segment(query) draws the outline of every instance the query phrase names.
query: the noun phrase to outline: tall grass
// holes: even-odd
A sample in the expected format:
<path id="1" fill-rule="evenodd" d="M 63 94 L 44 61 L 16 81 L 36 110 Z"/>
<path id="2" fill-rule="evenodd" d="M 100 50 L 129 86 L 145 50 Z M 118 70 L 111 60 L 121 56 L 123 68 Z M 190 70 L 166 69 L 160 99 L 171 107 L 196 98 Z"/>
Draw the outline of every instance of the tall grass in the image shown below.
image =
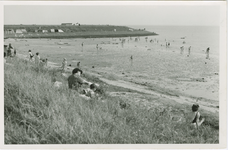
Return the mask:
<path id="1" fill-rule="evenodd" d="M 147 144 L 162 143 L 219 143 L 219 130 L 210 125 L 214 123 L 212 122 L 204 125 L 198 130 L 191 127 L 187 120 L 183 119 L 181 122 L 177 122 L 172 116 L 177 113 L 184 115 L 179 109 L 174 107 L 160 108 L 143 109 L 132 104 L 128 107 L 122 110 L 119 104 L 123 99 L 109 96 L 108 92 L 110 89 L 104 87 L 104 93 L 100 100 L 94 99 L 87 101 L 76 92 L 68 89 L 66 79 L 62 77 L 57 70 L 50 70 L 43 68 L 38 69 L 31 63 L 21 60 L 15 58 L 9 62 L 15 66 L 4 65 L 4 114 L 5 144 L 96 144 L 115 144 L 130 143 L 134 144 L 139 143 Z M 63 82 L 62 88 L 54 88 L 52 85 L 52 79 L 54 77 Z M 85 74 L 87 80 L 103 84 L 99 79 Z M 121 90 L 119 87 L 114 90 Z"/>

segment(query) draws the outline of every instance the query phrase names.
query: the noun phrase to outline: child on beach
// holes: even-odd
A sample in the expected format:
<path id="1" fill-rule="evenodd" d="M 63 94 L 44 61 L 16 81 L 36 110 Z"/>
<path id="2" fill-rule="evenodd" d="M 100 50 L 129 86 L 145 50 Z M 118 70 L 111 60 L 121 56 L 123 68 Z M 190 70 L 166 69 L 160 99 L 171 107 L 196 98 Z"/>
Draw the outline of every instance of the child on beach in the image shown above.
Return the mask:
<path id="1" fill-rule="evenodd" d="M 39 67 L 40 61 L 40 57 L 38 51 L 35 56 L 35 61 L 36 67 Z"/>
<path id="2" fill-rule="evenodd" d="M 78 62 L 77 65 L 78 68 L 80 68 L 80 62 Z"/>
<path id="3" fill-rule="evenodd" d="M 189 57 L 190 56 L 191 46 L 188 48 L 188 53 L 187 57 Z"/>
<path id="4" fill-rule="evenodd" d="M 200 121 L 200 114 L 198 110 L 199 109 L 199 105 L 197 104 L 193 104 L 192 108 L 191 121 L 192 125 L 196 128 L 198 129 L 204 121 L 206 119 L 202 118 Z"/>
<path id="5" fill-rule="evenodd" d="M 83 94 L 88 97 L 93 98 L 97 97 L 98 95 L 96 92 L 96 91 L 99 86 L 98 84 L 94 84 L 94 83 L 89 86 L 91 87 L 83 90 Z"/>
<path id="6" fill-rule="evenodd" d="M 30 49 L 28 52 L 29 54 L 28 58 L 29 56 L 29 61 L 32 61 L 34 55 L 32 53 Z"/>
<path id="7" fill-rule="evenodd" d="M 42 67 L 47 66 L 47 63 L 48 59 L 47 58 L 45 59 L 40 59 L 40 62 Z"/>
<path id="8" fill-rule="evenodd" d="M 68 59 L 64 58 L 62 64 L 61 69 L 62 67 L 62 72 L 66 72 L 65 71 L 67 67 L 67 60 Z"/>

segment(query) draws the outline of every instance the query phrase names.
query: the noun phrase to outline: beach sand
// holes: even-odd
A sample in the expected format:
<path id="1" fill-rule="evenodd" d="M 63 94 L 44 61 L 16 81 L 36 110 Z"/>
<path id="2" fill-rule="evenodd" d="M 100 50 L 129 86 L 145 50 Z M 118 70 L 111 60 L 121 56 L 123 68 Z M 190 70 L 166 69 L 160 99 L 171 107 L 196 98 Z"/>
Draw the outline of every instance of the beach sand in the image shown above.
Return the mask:
<path id="1" fill-rule="evenodd" d="M 188 53 L 187 49 L 190 45 L 186 43 L 184 53 L 180 55 L 180 48 L 183 44 L 181 39 L 173 41 L 172 39 L 165 39 L 170 41 L 171 45 L 169 48 L 166 48 L 164 39 L 159 39 L 158 44 L 155 40 L 156 36 L 150 36 L 146 42 L 145 37 L 140 37 L 139 41 L 136 43 L 133 36 L 131 41 L 127 37 L 123 46 L 119 38 L 105 38 L 83 39 L 16 39 L 6 39 L 5 44 L 11 43 L 15 47 L 17 48 L 17 53 L 25 55 L 28 55 L 28 50 L 32 50 L 33 54 L 39 51 L 41 58 L 48 58 L 48 61 L 56 63 L 60 66 L 63 58 L 67 58 L 68 65 L 71 64 L 74 68 L 79 60 L 80 60 L 82 69 L 108 79 L 116 81 L 120 80 L 125 82 L 137 84 L 142 86 L 146 89 L 158 92 L 166 92 L 172 95 L 188 97 L 194 100 L 198 99 L 203 102 L 208 103 L 208 105 L 219 106 L 219 56 L 214 54 L 210 55 L 210 60 L 206 59 L 205 51 L 197 49 L 192 48 L 190 57 L 186 57 Z M 155 42 L 151 43 L 149 39 L 153 39 Z M 98 43 L 99 48 L 95 49 Z M 83 49 L 81 44 L 83 41 Z M 130 58 L 132 56 L 132 61 Z"/>

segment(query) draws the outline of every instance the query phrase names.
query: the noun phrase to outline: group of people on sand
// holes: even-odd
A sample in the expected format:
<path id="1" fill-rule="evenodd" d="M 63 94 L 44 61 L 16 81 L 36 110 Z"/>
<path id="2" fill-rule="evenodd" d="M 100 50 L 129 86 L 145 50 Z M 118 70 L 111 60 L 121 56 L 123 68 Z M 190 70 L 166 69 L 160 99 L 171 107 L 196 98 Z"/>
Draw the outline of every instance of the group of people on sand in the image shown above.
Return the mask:
<path id="1" fill-rule="evenodd" d="M 209 59 L 209 55 L 210 47 L 207 48 L 205 54 L 206 52 L 206 59 Z M 181 46 L 180 49 L 180 54 L 183 54 L 184 50 L 184 46 Z M 189 57 L 191 52 L 191 45 L 188 49 L 188 53 L 187 57 Z"/>
<path id="2" fill-rule="evenodd" d="M 97 97 L 99 96 L 98 89 L 101 87 L 98 84 L 89 82 L 82 78 L 81 76 L 83 73 L 83 71 L 82 70 L 78 68 L 74 68 L 72 71 L 72 74 L 68 77 L 67 82 L 68 80 L 68 85 L 69 89 L 74 90 L 75 90 L 82 96 L 86 96 L 84 97 L 91 98 Z M 90 87 L 88 88 L 83 88 L 84 86 L 82 85 L 87 85 Z"/>
<path id="3" fill-rule="evenodd" d="M 35 55 L 34 55 L 31 50 L 28 50 L 28 57 L 30 62 L 33 62 L 34 60 L 36 67 L 43 66 L 47 66 L 47 63 L 48 59 L 47 58 L 45 59 L 41 59 L 38 51 Z"/>
<path id="4" fill-rule="evenodd" d="M 6 45 L 4 45 L 4 58 L 11 58 L 15 57 L 17 52 L 16 53 L 16 48 L 13 47 L 11 43 L 10 42 L 8 46 Z"/>
<path id="5" fill-rule="evenodd" d="M 60 67 L 62 72 L 65 72 L 67 68 L 67 59 L 65 58 L 64 57 L 62 63 Z M 77 67 L 80 68 L 80 62 L 81 61 L 77 62 Z M 71 65 L 72 64 L 68 65 L 71 66 Z"/>
<path id="6" fill-rule="evenodd" d="M 80 62 L 77 63 L 77 68 L 75 68 L 72 70 L 72 74 L 67 78 L 68 84 L 69 89 L 74 90 L 75 90 L 81 95 L 79 96 L 83 96 L 88 99 L 91 98 L 98 97 L 98 92 L 97 92 L 100 87 L 98 84 L 89 82 L 82 78 L 81 76 L 83 73 L 83 72 L 80 67 Z M 68 59 L 64 58 L 63 59 L 60 69 L 61 68 L 62 75 L 66 70 L 67 68 L 67 60 Z M 89 86 L 89 88 L 83 88 L 87 86 Z"/>

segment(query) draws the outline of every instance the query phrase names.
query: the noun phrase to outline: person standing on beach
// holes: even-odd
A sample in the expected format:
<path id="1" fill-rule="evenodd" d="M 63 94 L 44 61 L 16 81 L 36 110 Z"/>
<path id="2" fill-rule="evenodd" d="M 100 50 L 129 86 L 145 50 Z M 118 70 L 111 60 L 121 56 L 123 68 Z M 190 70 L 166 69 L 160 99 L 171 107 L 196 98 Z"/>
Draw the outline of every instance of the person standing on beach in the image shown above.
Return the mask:
<path id="1" fill-rule="evenodd" d="M 188 53 L 187 57 L 189 57 L 190 56 L 191 46 L 188 48 Z"/>
<path id="2" fill-rule="evenodd" d="M 30 49 L 28 52 L 29 54 L 28 58 L 29 56 L 29 61 L 32 61 L 33 56 L 34 56 L 31 51 Z"/>
<path id="3" fill-rule="evenodd" d="M 83 47 L 84 43 L 83 42 L 81 43 L 82 49 L 82 53 L 83 51 Z"/>
<path id="4" fill-rule="evenodd" d="M 80 62 L 78 62 L 77 65 L 78 68 L 80 68 Z"/>
<path id="5" fill-rule="evenodd" d="M 121 45 L 123 49 L 124 46 L 124 40 L 122 38 Z"/>
<path id="6" fill-rule="evenodd" d="M 65 71 L 67 67 L 67 60 L 68 59 L 64 58 L 62 64 L 61 69 L 62 67 L 62 72 L 66 72 Z"/>
<path id="7" fill-rule="evenodd" d="M 96 46 L 97 51 L 98 53 L 98 47 L 99 49 L 98 43 Z"/>
<path id="8" fill-rule="evenodd" d="M 209 46 L 206 50 L 206 59 L 209 59 L 209 52 L 210 48 Z"/>
<path id="9" fill-rule="evenodd" d="M 183 54 L 184 48 L 184 46 L 181 46 L 180 49 L 180 54 Z"/>
<path id="10" fill-rule="evenodd" d="M 133 56 L 131 54 L 130 59 L 131 65 L 132 67 L 133 61 Z"/>
<path id="11" fill-rule="evenodd" d="M 40 61 L 40 57 L 38 51 L 35 56 L 35 61 L 36 67 L 39 67 Z"/>

